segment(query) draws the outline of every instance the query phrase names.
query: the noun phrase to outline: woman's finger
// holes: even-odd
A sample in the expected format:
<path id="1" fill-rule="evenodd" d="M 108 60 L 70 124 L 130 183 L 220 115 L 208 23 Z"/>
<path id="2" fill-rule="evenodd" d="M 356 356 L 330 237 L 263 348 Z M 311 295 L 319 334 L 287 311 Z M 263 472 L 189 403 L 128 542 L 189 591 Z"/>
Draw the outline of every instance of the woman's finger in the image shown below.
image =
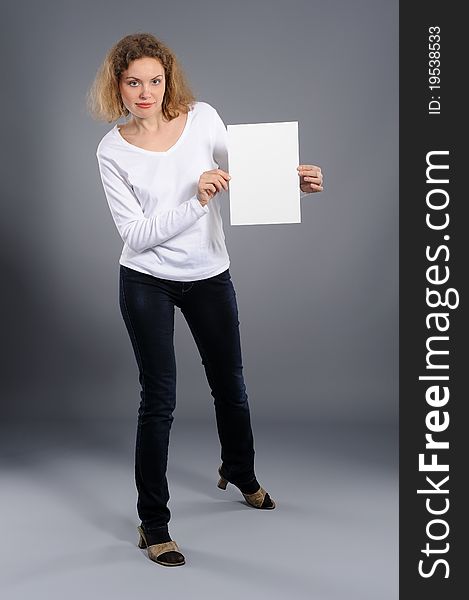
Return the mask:
<path id="1" fill-rule="evenodd" d="M 321 172 L 321 168 L 319 166 L 315 165 L 299 165 L 298 170 L 302 171 L 307 170 L 316 170 L 320 172 Z"/>
<path id="2" fill-rule="evenodd" d="M 228 190 L 228 187 L 224 178 L 220 175 L 215 174 L 211 181 L 217 186 L 218 191 L 222 191 L 224 189 Z"/>
<path id="3" fill-rule="evenodd" d="M 226 181 L 224 177 L 222 176 L 219 177 L 219 182 L 221 185 L 223 189 L 228 190 L 228 186 Z M 221 192 L 221 189 L 220 190 Z"/>
<path id="4" fill-rule="evenodd" d="M 207 189 L 212 189 L 216 192 L 217 191 L 221 191 L 221 185 L 219 182 L 218 178 L 213 174 L 205 176 L 204 179 L 204 183 L 203 181 L 204 187 L 205 185 Z M 210 188 L 207 186 L 211 186 Z"/>

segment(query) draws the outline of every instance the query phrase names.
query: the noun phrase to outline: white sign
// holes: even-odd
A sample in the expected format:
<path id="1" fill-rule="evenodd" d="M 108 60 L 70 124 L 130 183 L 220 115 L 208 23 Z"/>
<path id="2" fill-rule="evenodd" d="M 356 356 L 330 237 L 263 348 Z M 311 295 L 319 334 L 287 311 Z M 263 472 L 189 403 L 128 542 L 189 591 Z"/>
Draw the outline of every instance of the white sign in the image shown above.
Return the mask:
<path id="1" fill-rule="evenodd" d="M 228 158 L 230 179 L 229 183 L 230 205 L 230 225 L 301 223 L 299 177 L 297 169 L 299 163 L 298 122 L 286 122 L 228 125 Z"/>

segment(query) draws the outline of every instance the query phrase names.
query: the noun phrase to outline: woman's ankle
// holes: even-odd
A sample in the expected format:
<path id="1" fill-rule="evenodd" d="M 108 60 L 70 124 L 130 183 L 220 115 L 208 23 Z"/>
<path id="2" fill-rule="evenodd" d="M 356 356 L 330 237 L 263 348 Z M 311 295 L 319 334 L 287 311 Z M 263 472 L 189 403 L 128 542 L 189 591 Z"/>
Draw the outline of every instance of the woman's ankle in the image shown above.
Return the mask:
<path id="1" fill-rule="evenodd" d="M 148 529 L 143 525 L 141 525 L 145 534 L 146 540 L 148 545 L 152 545 L 167 542 L 172 540 L 172 539 L 169 533 L 168 526 L 158 527 L 159 528 Z"/>
<path id="2" fill-rule="evenodd" d="M 248 483 L 239 485 L 238 486 L 241 492 L 247 494 L 252 494 L 258 491 L 260 487 L 260 485 L 256 478 L 255 479 Z"/>

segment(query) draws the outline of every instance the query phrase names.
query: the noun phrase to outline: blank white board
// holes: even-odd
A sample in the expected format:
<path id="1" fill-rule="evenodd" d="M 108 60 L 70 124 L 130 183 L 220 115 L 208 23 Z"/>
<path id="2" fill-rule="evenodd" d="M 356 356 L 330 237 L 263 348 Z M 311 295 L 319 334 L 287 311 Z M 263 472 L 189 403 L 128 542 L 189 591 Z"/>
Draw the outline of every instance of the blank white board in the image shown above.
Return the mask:
<path id="1" fill-rule="evenodd" d="M 229 182 L 230 198 L 230 225 L 301 223 L 299 177 L 297 169 L 299 163 L 298 122 L 285 122 L 227 125 L 228 141 L 228 161 L 231 178 Z"/>

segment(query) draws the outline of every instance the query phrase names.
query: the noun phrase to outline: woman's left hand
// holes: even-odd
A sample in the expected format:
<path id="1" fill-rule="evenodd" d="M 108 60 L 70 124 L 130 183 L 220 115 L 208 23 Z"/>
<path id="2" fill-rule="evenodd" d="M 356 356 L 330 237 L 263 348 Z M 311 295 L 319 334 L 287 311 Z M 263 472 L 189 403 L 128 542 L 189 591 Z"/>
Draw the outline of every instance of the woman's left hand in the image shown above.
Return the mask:
<path id="1" fill-rule="evenodd" d="M 308 193 L 317 192 L 323 191 L 323 178 L 321 168 L 315 165 L 299 165 L 297 168 L 300 179 L 300 187 L 301 191 Z"/>

